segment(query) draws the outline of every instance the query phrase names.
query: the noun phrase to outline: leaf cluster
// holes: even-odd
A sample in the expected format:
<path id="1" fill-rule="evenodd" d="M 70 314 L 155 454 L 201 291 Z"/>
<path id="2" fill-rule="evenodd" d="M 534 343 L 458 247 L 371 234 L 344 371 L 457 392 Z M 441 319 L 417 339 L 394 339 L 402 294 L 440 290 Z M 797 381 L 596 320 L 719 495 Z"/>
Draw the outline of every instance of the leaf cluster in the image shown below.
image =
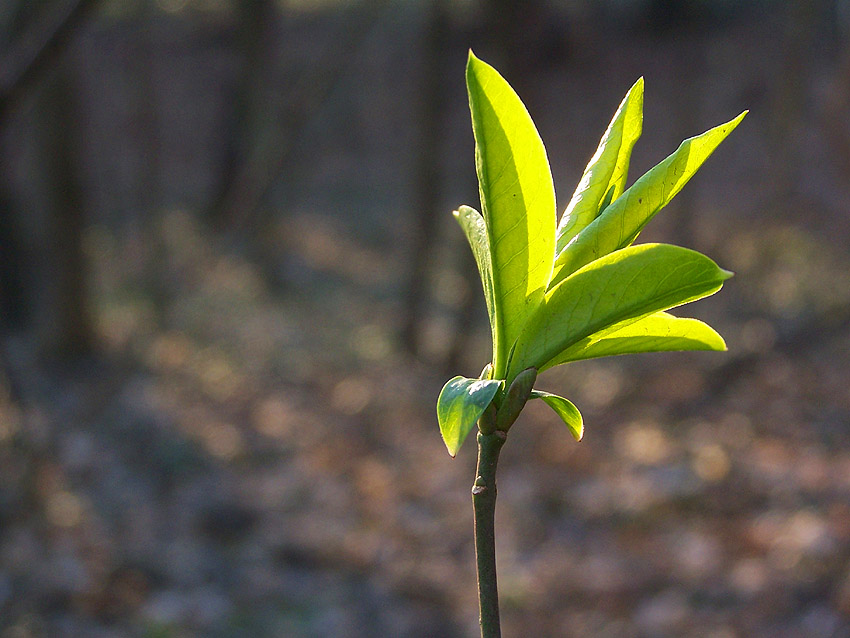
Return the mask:
<path id="1" fill-rule="evenodd" d="M 577 408 L 567 399 L 531 388 L 539 372 L 563 363 L 611 355 L 680 350 L 725 350 L 721 335 L 700 320 L 675 317 L 665 311 L 715 293 L 731 275 L 699 252 L 668 244 L 633 244 L 643 227 L 674 197 L 747 113 L 681 143 L 677 150 L 626 188 L 631 152 L 642 131 L 644 83 L 642 77 L 630 88 L 614 115 L 561 218 L 557 219 L 554 185 L 544 145 L 523 103 L 500 73 L 470 52 L 466 72 L 482 212 L 465 205 L 453 212 L 473 251 L 482 283 L 491 329 L 493 358 L 479 379 L 453 377 L 443 389 L 436 405 L 441 432 L 452 457 L 477 422 L 482 432 L 495 429 L 507 431 L 528 399 L 539 398 L 551 406 L 578 440 L 583 435 L 583 421 Z"/>

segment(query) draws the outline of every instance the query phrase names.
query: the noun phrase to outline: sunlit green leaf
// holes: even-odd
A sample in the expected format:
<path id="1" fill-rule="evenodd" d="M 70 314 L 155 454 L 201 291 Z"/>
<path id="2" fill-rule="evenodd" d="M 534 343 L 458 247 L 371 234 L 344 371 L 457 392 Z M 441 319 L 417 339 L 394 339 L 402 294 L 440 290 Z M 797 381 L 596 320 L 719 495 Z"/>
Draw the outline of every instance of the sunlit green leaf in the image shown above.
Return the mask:
<path id="1" fill-rule="evenodd" d="M 687 318 L 679 318 L 664 312 L 659 312 L 635 321 L 629 321 L 624 325 L 620 323 L 589 336 L 576 343 L 545 364 L 541 369 L 546 369 L 568 362 L 615 355 L 670 351 L 706 350 L 721 351 L 726 350 L 726 345 L 722 337 L 712 328 L 699 320 Z"/>
<path id="2" fill-rule="evenodd" d="M 685 140 L 675 152 L 640 178 L 618 198 L 613 201 L 601 214 L 571 240 L 558 254 L 555 269 L 549 288 L 553 287 L 574 271 L 600 257 L 631 244 L 648 221 L 675 196 L 723 140 L 736 128 L 747 112 L 745 111 L 733 120 L 710 130 L 699 136 Z"/>
<path id="3" fill-rule="evenodd" d="M 447 382 L 440 393 L 437 403 L 437 413 L 441 434 L 451 456 L 454 457 L 484 411 L 490 403 L 501 385 L 499 380 L 473 379 L 456 376 Z"/>
<path id="4" fill-rule="evenodd" d="M 597 260 L 580 269 L 547 293 L 544 302 L 528 321 L 512 353 L 507 377 L 509 381 L 520 371 L 529 367 L 541 367 L 581 340 L 605 328 L 621 322 L 646 316 L 713 294 L 731 274 L 721 269 L 709 258 L 689 249 L 663 244 L 642 244 L 622 249 Z"/>
<path id="5" fill-rule="evenodd" d="M 492 363 L 487 363 L 482 370 L 479 376 L 479 379 L 489 380 L 492 379 L 493 369 Z"/>
<path id="6" fill-rule="evenodd" d="M 730 275 L 705 256 L 687 249 L 661 244 L 631 245 L 649 220 L 674 197 L 747 113 L 682 143 L 676 151 L 626 189 L 631 152 L 642 131 L 643 79 L 639 79 L 626 95 L 587 166 L 557 229 L 554 189 L 544 146 L 521 100 L 497 71 L 470 53 L 466 71 L 482 213 L 464 205 L 454 212 L 471 246 L 482 281 L 493 338 L 493 358 L 477 380 L 455 377 L 446 384 L 438 400 L 438 417 L 445 444 L 453 457 L 477 422 L 485 435 L 509 428 L 529 397 L 542 399 L 559 414 L 578 440 L 583 432 L 582 416 L 572 403 L 560 396 L 532 390 L 538 370 L 577 360 L 631 353 L 679 350 L 725 350 L 725 343 L 719 334 L 699 320 L 677 318 L 663 311 L 715 293 Z"/>
<path id="7" fill-rule="evenodd" d="M 470 51 L 466 73 L 473 130 L 476 144 L 476 163 L 482 207 L 489 241 L 495 309 L 494 348 L 493 361 L 496 378 L 504 376 L 508 350 L 518 336 L 527 318 L 541 301 L 552 271 L 554 258 L 556 213 L 554 188 L 545 149 L 531 118 L 516 93 L 494 68 L 476 58 Z"/>
<path id="8" fill-rule="evenodd" d="M 481 214 L 470 206 L 462 206 L 453 213 L 465 234 L 473 253 L 482 283 L 491 329 L 491 335 L 494 341 L 492 348 L 496 349 L 495 336 L 497 332 L 496 313 L 496 305 L 493 286 L 493 273 L 491 257 L 485 222 Z"/>
<path id="9" fill-rule="evenodd" d="M 575 439 L 579 442 L 583 435 L 583 422 L 582 415 L 573 403 L 566 399 L 557 395 L 535 390 L 531 394 L 530 399 L 541 399 L 556 412 L 567 426 Z"/>
<path id="10" fill-rule="evenodd" d="M 561 251 L 571 239 L 596 218 L 603 208 L 604 198 L 610 203 L 621 195 L 626 183 L 631 152 L 642 131 L 644 82 L 641 77 L 629 90 L 615 113 L 594 154 L 590 160 L 574 193 L 562 217 L 557 230 L 557 252 Z"/>

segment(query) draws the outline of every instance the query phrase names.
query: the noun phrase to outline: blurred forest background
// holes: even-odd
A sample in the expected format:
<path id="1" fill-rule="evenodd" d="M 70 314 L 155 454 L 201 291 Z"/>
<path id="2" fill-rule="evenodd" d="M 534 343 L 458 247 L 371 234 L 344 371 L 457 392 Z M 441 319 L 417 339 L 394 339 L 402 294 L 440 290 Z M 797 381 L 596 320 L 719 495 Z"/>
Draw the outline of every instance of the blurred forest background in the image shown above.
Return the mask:
<path id="1" fill-rule="evenodd" d="M 498 67 L 523 97 L 547 145 L 562 211 L 622 95 L 641 74 L 647 84 L 644 134 L 634 153 L 631 181 L 673 151 L 680 142 L 750 108 L 749 117 L 641 238 L 692 246 L 737 273 L 720 294 L 681 313 L 706 319 L 728 338 L 730 353 L 663 354 L 582 362 L 544 374 L 538 385 L 572 398 L 586 416 L 586 439 L 577 445 L 546 406 L 530 406 L 502 453 L 497 524 L 503 623 L 507 636 L 834 638 L 850 635 L 850 7 L 848 0 L 429 0 L 3 0 L 0 4 L 0 637 L 470 637 L 478 634 L 470 498 L 475 446 L 450 460 L 438 435 L 435 396 L 449 374 L 476 375 L 490 356 L 486 314 L 472 258 L 449 212 L 460 204 L 479 205 L 463 69 L 468 48 Z"/>

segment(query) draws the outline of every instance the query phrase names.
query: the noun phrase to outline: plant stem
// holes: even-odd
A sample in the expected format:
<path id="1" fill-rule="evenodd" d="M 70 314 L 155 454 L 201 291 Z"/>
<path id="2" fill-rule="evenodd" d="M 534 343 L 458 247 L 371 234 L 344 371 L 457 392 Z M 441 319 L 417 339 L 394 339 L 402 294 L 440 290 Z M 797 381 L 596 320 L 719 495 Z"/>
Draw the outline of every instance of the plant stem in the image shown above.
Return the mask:
<path id="1" fill-rule="evenodd" d="M 495 549 L 496 470 L 500 451 L 506 439 L 506 433 L 498 430 L 488 434 L 479 433 L 477 437 L 478 443 L 478 459 L 475 482 L 472 491 L 474 514 L 474 526 L 478 583 L 481 638 L 500 638 L 501 634 L 500 628 Z"/>

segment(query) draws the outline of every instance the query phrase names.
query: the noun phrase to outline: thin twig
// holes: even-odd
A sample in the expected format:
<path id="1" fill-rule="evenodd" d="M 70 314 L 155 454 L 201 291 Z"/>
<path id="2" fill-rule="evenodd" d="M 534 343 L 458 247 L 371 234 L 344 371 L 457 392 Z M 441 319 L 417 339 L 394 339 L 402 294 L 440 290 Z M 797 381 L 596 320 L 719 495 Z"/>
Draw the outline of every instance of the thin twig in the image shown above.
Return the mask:
<path id="1" fill-rule="evenodd" d="M 481 632 L 482 638 L 501 638 L 500 628 L 495 549 L 496 470 L 500 451 L 506 439 L 505 432 L 495 431 L 490 434 L 478 433 L 478 462 L 475 481 L 472 491 L 474 514 L 474 524 Z"/>

